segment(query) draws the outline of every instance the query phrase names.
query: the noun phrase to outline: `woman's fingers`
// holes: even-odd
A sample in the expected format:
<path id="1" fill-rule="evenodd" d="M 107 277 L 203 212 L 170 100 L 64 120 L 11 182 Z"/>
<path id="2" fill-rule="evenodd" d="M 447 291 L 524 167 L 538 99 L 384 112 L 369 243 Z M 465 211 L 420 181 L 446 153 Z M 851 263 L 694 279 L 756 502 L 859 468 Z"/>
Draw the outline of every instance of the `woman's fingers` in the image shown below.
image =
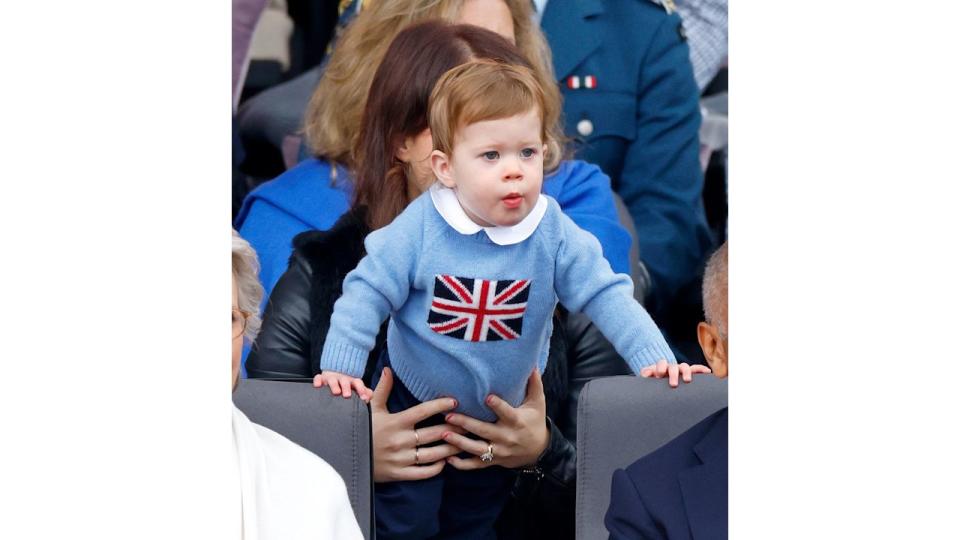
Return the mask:
<path id="1" fill-rule="evenodd" d="M 518 424 L 518 418 L 516 410 L 506 402 L 497 396 L 492 394 L 487 396 L 486 403 L 489 408 L 496 414 L 499 420 L 512 424 Z"/>
<path id="2" fill-rule="evenodd" d="M 538 405 L 542 402 L 545 409 L 545 398 L 541 375 L 536 367 L 528 379 L 525 398 L 521 406 L 528 405 Z"/>
<path id="3" fill-rule="evenodd" d="M 452 398 L 440 398 L 421 403 L 397 414 L 401 421 L 412 427 L 413 425 L 434 415 L 442 413 L 452 409 L 457 406 L 456 400 Z"/>
<path id="4" fill-rule="evenodd" d="M 370 401 L 371 411 L 380 411 L 387 412 L 386 403 L 392 388 L 393 382 L 392 371 L 385 367 L 382 371 L 380 379 L 372 393 L 372 397 Z"/>
<path id="5" fill-rule="evenodd" d="M 497 427 L 493 424 L 481 421 L 462 414 L 452 413 L 447 415 L 446 420 L 448 424 L 461 427 L 470 432 L 485 439 L 497 439 Z"/>
<path id="6" fill-rule="evenodd" d="M 420 465 L 425 465 L 444 460 L 448 457 L 455 455 L 463 450 L 451 444 L 442 444 L 440 445 L 427 447 L 421 446 L 417 451 L 417 455 Z"/>
<path id="7" fill-rule="evenodd" d="M 447 459 L 447 461 L 450 465 L 460 470 L 475 470 L 485 468 L 493 463 L 485 463 L 477 457 L 470 458 L 466 459 L 455 456 L 453 456 Z"/>
<path id="8" fill-rule="evenodd" d="M 446 462 L 442 460 L 430 465 L 423 466 L 413 465 L 397 469 L 392 477 L 394 479 L 404 481 L 423 480 L 435 476 L 441 472 Z"/>
<path id="9" fill-rule="evenodd" d="M 471 439 L 463 435 L 451 432 L 449 432 L 443 439 L 448 443 L 455 445 L 460 449 L 467 452 L 478 456 L 488 451 L 487 442 Z"/>
<path id="10" fill-rule="evenodd" d="M 429 444 L 441 440 L 443 434 L 447 432 L 453 432 L 461 434 L 465 433 L 464 428 L 454 425 L 445 423 L 424 428 L 417 429 L 417 435 L 419 435 L 419 444 L 421 445 Z M 416 437 L 412 433 L 410 437 L 415 444 L 416 441 Z"/>

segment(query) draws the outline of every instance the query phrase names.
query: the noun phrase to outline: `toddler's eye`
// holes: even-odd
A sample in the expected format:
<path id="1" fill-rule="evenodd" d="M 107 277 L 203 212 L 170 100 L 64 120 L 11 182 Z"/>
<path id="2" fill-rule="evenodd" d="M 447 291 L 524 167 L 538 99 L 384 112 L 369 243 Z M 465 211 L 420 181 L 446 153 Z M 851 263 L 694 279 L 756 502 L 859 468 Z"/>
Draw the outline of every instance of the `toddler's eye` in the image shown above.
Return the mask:
<path id="1" fill-rule="evenodd" d="M 522 158 L 528 158 L 532 157 L 536 154 L 536 150 L 532 148 L 525 148 L 521 150 L 520 154 Z"/>
<path id="2" fill-rule="evenodd" d="M 499 153 L 496 151 L 488 151 L 483 154 L 483 158 L 490 161 L 495 160 L 499 158 Z"/>

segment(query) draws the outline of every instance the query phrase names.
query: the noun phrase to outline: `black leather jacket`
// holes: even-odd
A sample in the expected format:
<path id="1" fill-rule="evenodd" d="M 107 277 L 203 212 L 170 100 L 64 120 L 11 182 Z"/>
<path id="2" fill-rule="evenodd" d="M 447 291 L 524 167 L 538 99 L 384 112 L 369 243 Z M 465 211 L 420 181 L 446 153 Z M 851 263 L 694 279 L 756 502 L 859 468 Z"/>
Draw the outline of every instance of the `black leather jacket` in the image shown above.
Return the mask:
<path id="1" fill-rule="evenodd" d="M 631 373 L 628 366 L 587 317 L 557 310 L 547 367 L 543 375 L 550 440 L 536 467 L 520 472 L 513 494 L 498 523 L 500 538 L 573 538 L 576 476 L 576 426 L 578 397 L 583 386 L 593 378 Z M 320 372 L 319 360 L 335 302 L 341 293 L 343 280 L 363 256 L 363 240 L 369 231 L 363 220 L 363 208 L 347 213 L 328 231 L 309 231 L 294 238 L 295 249 L 287 270 L 273 290 L 264 313 L 261 331 L 246 363 L 247 375 L 252 378 L 310 377 Z M 369 358 L 364 378 L 367 385 L 386 335 L 384 324 Z"/>

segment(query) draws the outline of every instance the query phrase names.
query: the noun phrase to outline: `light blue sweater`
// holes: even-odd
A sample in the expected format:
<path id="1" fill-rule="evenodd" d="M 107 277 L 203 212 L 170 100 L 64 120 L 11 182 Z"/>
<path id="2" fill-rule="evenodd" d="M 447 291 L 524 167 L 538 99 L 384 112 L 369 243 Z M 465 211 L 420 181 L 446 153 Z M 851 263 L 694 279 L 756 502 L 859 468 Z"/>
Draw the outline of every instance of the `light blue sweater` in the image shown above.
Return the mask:
<path id="1" fill-rule="evenodd" d="M 450 395 L 459 401 L 458 411 L 488 422 L 497 419 L 483 401 L 490 392 L 516 406 L 523 401 L 527 379 L 535 366 L 542 373 L 547 361 L 553 314 L 558 299 L 568 310 L 587 314 L 635 372 L 662 359 L 675 363 L 674 355 L 650 316 L 633 297 L 630 277 L 612 271 L 595 237 L 576 226 L 547 194 L 548 209 L 534 232 L 526 240 L 510 245 L 496 245 L 484 231 L 465 236 L 448 224 L 435 207 L 428 191 L 411 203 L 391 224 L 368 235 L 365 244 L 367 254 L 344 281 L 342 296 L 336 303 L 320 361 L 321 368 L 360 377 L 383 320 L 389 315 L 387 346 L 394 372 L 416 398 L 422 401 Z"/>

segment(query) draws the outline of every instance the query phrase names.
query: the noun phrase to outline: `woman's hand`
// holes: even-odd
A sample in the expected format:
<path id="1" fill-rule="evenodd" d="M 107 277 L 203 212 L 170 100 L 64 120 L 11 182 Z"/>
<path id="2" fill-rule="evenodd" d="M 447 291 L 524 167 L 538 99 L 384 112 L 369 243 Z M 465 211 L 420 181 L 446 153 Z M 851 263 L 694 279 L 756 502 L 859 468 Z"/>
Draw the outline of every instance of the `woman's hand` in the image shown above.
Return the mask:
<path id="1" fill-rule="evenodd" d="M 365 386 L 362 379 L 337 372 L 327 370 L 319 374 L 315 375 L 313 382 L 314 387 L 320 388 L 326 385 L 330 388 L 333 395 L 341 395 L 345 398 L 351 398 L 351 387 L 355 390 L 360 398 L 365 402 L 369 402 L 373 394 L 371 390 Z"/>
<path id="2" fill-rule="evenodd" d="M 696 364 L 691 366 L 686 363 L 679 364 L 668 364 L 666 360 L 661 360 L 655 365 L 642 368 L 639 376 L 647 378 L 651 377 L 659 379 L 660 378 L 668 377 L 669 385 L 675 388 L 679 386 L 679 379 L 682 378 L 685 383 L 690 383 L 693 378 L 693 374 L 707 374 L 711 373 L 710 367 Z"/>
<path id="3" fill-rule="evenodd" d="M 443 432 L 463 432 L 460 428 L 445 423 L 415 430 L 415 424 L 431 416 L 456 408 L 456 401 L 451 398 L 440 398 L 425 402 L 398 413 L 390 413 L 386 406 L 393 382 L 391 369 L 385 367 L 370 402 L 372 419 L 373 447 L 373 481 L 380 482 L 407 480 L 421 480 L 435 476 L 444 468 L 446 458 L 460 452 L 458 448 L 449 444 L 427 447 L 421 446 L 441 440 Z"/>
<path id="4" fill-rule="evenodd" d="M 462 414 L 452 413 L 445 418 L 449 424 L 461 427 L 484 440 L 474 440 L 453 431 L 443 434 L 444 440 L 477 457 L 466 459 L 455 456 L 448 457 L 446 461 L 458 469 L 469 470 L 484 468 L 494 464 L 509 468 L 517 468 L 535 464 L 549 443 L 549 432 L 547 428 L 544 390 L 539 372 L 535 369 L 528 381 L 525 400 L 516 409 L 495 395 L 488 396 L 486 402 L 499 419 L 494 423 L 484 422 Z M 488 452 L 488 444 L 492 445 L 493 459 L 487 463 L 478 457 Z"/>

